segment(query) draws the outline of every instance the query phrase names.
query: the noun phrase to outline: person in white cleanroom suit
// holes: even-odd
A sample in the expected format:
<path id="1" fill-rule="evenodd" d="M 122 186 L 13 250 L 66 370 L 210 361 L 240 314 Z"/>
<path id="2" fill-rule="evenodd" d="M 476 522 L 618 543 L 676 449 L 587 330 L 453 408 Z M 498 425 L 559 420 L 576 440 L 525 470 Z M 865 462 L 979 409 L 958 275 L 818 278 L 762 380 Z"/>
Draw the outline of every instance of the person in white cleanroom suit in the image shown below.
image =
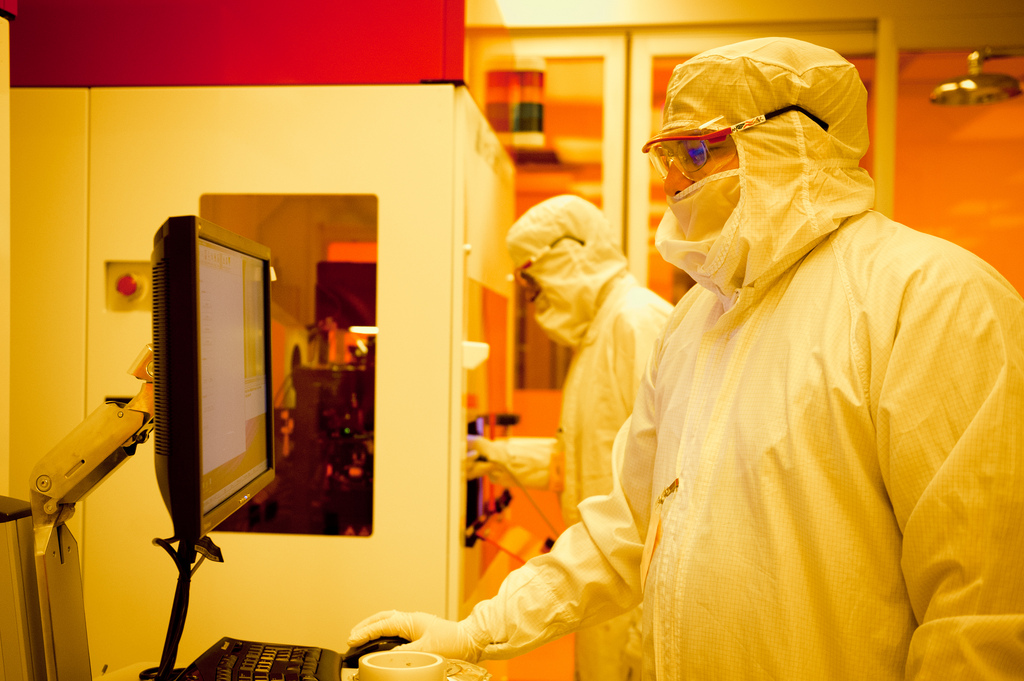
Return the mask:
<path id="1" fill-rule="evenodd" d="M 671 312 L 672 305 L 639 284 L 627 270 L 627 260 L 612 238 L 610 225 L 598 207 L 577 196 L 565 195 L 545 200 L 529 209 L 510 229 L 505 240 L 519 279 L 533 298 L 536 320 L 551 340 L 574 351 L 564 385 L 558 440 L 564 454 L 564 487 L 559 496 L 563 518 L 568 526 L 580 520 L 576 505 L 587 497 L 612 491 L 612 446 L 616 433 L 628 417 L 649 355 Z M 623 681 L 640 665 L 639 610 L 632 611 L 576 633 L 576 672 L 580 681 Z M 520 443 L 478 439 L 474 448 L 527 485 L 546 487 L 551 450 L 532 452 Z"/>
<path id="2" fill-rule="evenodd" d="M 615 442 L 620 466 L 613 494 L 581 503 L 581 522 L 565 532 L 551 551 L 510 574 L 497 594 L 457 623 L 418 614 L 382 613 L 353 628 L 351 639 L 374 637 L 411 616 L 417 646 L 468 660 L 508 657 L 633 606 L 643 598 L 645 679 L 1020 679 L 1024 661 L 1024 302 L 1012 286 L 982 260 L 948 242 L 914 231 L 872 211 L 873 181 L 857 164 L 867 148 L 866 93 L 854 67 L 830 50 L 787 38 L 750 40 L 704 53 L 675 68 L 669 86 L 661 133 L 647 147 L 659 165 L 671 159 L 665 183 L 671 204 L 656 234 L 657 249 L 699 283 L 680 300 L 652 357 L 627 428 Z M 703 168 L 697 138 L 729 123 L 731 134 L 713 141 Z M 669 143 L 682 136 L 689 155 Z M 795 104 L 803 109 L 766 116 Z M 964 148 L 949 151 L 961 163 Z"/>

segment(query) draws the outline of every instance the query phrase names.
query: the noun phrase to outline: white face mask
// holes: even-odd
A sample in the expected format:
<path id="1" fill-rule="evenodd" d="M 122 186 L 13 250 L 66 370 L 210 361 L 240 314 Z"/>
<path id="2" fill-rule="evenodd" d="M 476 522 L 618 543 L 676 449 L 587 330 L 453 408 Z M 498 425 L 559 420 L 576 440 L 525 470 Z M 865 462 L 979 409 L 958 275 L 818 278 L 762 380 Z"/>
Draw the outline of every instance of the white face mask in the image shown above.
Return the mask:
<path id="1" fill-rule="evenodd" d="M 569 302 L 564 300 L 554 292 L 542 291 L 534 301 L 535 319 L 552 342 L 568 347 L 575 348 L 579 346 L 588 327 L 589 320 L 580 318 Z"/>
<path id="2" fill-rule="evenodd" d="M 675 220 L 664 218 L 656 233 L 655 245 L 665 260 L 692 275 L 703 265 L 710 250 L 738 205 L 740 197 L 740 169 L 732 169 L 703 179 L 668 200 L 670 210 Z"/>

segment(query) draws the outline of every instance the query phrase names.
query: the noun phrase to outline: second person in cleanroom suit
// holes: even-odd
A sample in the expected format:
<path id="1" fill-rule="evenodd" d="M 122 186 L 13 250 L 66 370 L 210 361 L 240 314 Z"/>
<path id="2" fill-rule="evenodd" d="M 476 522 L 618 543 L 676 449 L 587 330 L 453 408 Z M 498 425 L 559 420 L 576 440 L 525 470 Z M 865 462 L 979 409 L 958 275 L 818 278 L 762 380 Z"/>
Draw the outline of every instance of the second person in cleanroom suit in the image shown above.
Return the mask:
<path id="1" fill-rule="evenodd" d="M 643 599 L 644 678 L 815 681 L 921 681 L 939 679 L 1020 680 L 1024 651 L 1024 299 L 997 271 L 956 245 L 908 228 L 873 210 L 874 184 L 859 162 L 868 147 L 866 91 L 855 67 L 832 50 L 785 38 L 764 38 L 710 50 L 676 67 L 669 83 L 661 131 L 644 146 L 663 175 L 669 207 L 654 239 L 660 254 L 698 282 L 678 303 L 645 371 L 627 429 L 616 440 L 617 479 L 612 494 L 581 502 L 581 521 L 562 534 L 551 551 L 508 575 L 495 598 L 479 603 L 462 622 L 423 619 L 412 646 L 466 659 L 511 657 L 567 632 L 626 610 Z M 352 643 L 390 631 L 397 615 L 384 612 L 353 629 Z M 949 173 L 962 172 L 970 146 L 949 149 Z"/>
<path id="2" fill-rule="evenodd" d="M 612 446 L 616 433 L 628 417 L 650 352 L 673 307 L 653 292 L 639 285 L 627 269 L 627 262 L 620 248 L 612 241 L 610 225 L 599 208 L 577 196 L 565 195 L 549 199 L 529 209 L 508 231 L 506 244 L 521 283 L 533 299 L 536 321 L 552 341 L 575 350 L 564 382 L 558 441 L 564 453 L 565 478 L 559 501 L 566 526 L 579 521 L 578 503 L 588 497 L 612 491 Z M 624 681 L 631 675 L 637 679 L 640 653 L 639 612 L 635 610 L 576 633 L 576 670 L 579 681 Z M 549 464 L 544 456 L 506 446 L 506 442 L 478 440 L 475 447 L 489 459 L 511 470 L 522 481 L 544 479 Z"/>

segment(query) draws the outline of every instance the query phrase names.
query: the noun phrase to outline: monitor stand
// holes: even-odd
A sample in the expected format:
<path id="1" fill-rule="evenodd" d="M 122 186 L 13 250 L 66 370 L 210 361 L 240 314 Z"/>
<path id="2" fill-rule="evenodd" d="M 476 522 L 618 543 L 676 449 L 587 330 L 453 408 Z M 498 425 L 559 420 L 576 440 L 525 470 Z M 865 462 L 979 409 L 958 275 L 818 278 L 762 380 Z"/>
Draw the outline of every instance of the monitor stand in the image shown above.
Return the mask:
<path id="1" fill-rule="evenodd" d="M 4 533 L 17 539 L 6 548 L 9 555 L 16 550 L 22 617 L 11 640 L 20 642 L 11 648 L 19 658 L 26 659 L 24 677 L 6 676 L 18 680 L 79 681 L 92 678 L 87 636 L 81 568 L 77 543 L 66 524 L 75 511 L 75 504 L 99 485 L 134 453 L 137 445 L 146 440 L 152 428 L 153 391 L 151 370 L 152 350 L 147 345 L 128 371 L 145 382 L 139 394 L 126 404 L 110 400 L 99 407 L 59 442 L 36 464 L 30 476 L 30 501 L 12 509 L 16 531 Z M 6 662 L 8 641 L 5 637 L 0 644 Z"/>
<path id="2" fill-rule="evenodd" d="M 70 530 L 64 523 L 57 526 L 51 534 L 47 545 L 45 558 L 46 584 L 49 590 L 49 605 L 57 679 L 90 679 L 92 675 L 88 644 L 83 590 L 78 545 Z"/>
<path id="3" fill-rule="evenodd" d="M 31 510 L 28 502 L 0 496 L 0 593 L 10 593 L 14 607 L 0 614 L 0 670 L 7 681 L 33 681 L 46 678 L 45 651 L 37 577 Z M 60 524 L 51 534 L 43 564 L 47 574 L 46 584 L 50 592 L 49 607 L 57 675 L 59 679 L 90 679 L 91 675 L 81 574 L 77 542 L 66 525 Z"/>
<path id="4" fill-rule="evenodd" d="M 11 605 L 0 610 L 0 677 L 10 681 L 34 681 L 45 677 L 46 672 L 36 577 L 31 509 L 28 502 L 0 495 L 0 600 Z"/>

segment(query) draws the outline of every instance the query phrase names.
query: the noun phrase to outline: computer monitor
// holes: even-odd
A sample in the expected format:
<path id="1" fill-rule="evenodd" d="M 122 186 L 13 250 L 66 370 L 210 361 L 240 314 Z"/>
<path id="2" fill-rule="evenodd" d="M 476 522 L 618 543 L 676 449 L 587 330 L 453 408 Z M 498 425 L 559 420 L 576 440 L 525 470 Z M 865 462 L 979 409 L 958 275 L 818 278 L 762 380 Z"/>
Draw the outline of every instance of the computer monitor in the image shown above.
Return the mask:
<path id="1" fill-rule="evenodd" d="M 270 360 L 270 249 L 195 216 L 169 218 L 155 234 L 153 256 L 153 330 L 156 470 L 160 489 L 172 519 L 179 550 L 191 554 L 196 543 L 274 479 L 273 417 Z"/>

